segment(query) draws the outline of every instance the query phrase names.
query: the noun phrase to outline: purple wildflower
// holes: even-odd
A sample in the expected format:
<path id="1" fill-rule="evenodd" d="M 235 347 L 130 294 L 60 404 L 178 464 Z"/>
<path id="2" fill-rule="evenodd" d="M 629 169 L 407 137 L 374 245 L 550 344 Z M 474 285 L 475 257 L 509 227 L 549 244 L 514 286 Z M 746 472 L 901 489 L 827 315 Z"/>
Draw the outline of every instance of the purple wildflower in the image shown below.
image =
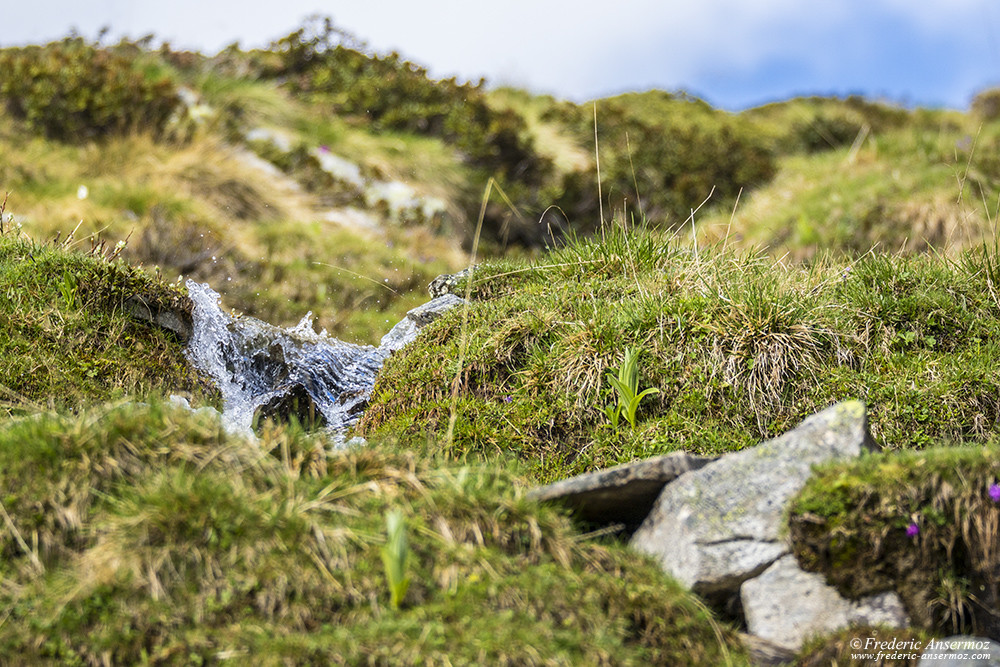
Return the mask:
<path id="1" fill-rule="evenodd" d="M 511 403 L 513 399 L 511 395 L 504 395 L 501 400 L 505 403 Z"/>
<path id="2" fill-rule="evenodd" d="M 989 486 L 988 493 L 989 496 L 993 502 L 1000 502 L 1000 484 L 993 483 Z"/>
<path id="3" fill-rule="evenodd" d="M 906 533 L 907 537 L 914 538 L 919 534 L 920 530 L 919 526 L 915 523 L 910 523 L 906 529 Z"/>

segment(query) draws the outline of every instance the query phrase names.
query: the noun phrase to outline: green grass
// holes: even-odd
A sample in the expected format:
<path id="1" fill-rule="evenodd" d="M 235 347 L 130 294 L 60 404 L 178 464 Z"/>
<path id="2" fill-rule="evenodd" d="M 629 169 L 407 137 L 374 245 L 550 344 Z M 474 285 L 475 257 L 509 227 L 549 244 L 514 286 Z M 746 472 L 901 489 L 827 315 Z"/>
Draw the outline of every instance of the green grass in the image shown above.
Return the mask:
<path id="1" fill-rule="evenodd" d="M 69 408 L 110 399 L 176 391 L 213 393 L 186 363 L 182 344 L 170 333 L 138 323 L 126 311 L 124 303 L 138 293 L 169 304 L 182 297 L 177 291 L 120 261 L 109 262 L 99 256 L 91 257 L 23 239 L 10 230 L 0 237 L 0 325 L 0 410 L 18 412 L 43 408 Z"/>
<path id="2" fill-rule="evenodd" d="M 938 633 L 996 636 L 995 611 L 1000 595 L 997 583 L 1000 566 L 996 545 L 1000 527 L 1000 453 L 994 441 L 986 446 L 936 447 L 921 451 L 888 452 L 864 457 L 856 462 L 822 466 L 793 503 L 791 510 L 791 537 L 800 561 L 811 570 L 819 571 L 847 596 L 856 597 L 886 590 L 897 590 L 915 627 Z"/>
<path id="3" fill-rule="evenodd" d="M 326 454 L 329 443 L 292 430 L 269 431 L 259 444 L 227 437 L 216 420 L 156 405 L 102 408 L 71 418 L 41 415 L 0 426 L 0 491 L 8 527 L 0 534 L 3 622 L 0 626 L 0 652 L 34 663 L 129 663 L 186 664 L 250 658 L 257 664 L 351 664 L 363 661 L 424 664 L 429 660 L 454 664 L 748 664 L 732 631 L 711 618 L 702 605 L 647 560 L 618 546 L 582 539 L 559 512 L 528 500 L 518 479 L 500 468 L 444 459 L 378 445 Z M 378 554 L 387 540 L 384 516 L 394 511 L 406 519 L 409 585 L 396 608 Z"/>
<path id="4" fill-rule="evenodd" d="M 767 256 L 706 246 L 695 251 L 657 233 L 615 225 L 605 231 L 606 240 L 577 240 L 532 262 L 486 265 L 475 275 L 467 338 L 460 338 L 462 312 L 451 313 L 430 327 L 411 348 L 387 361 L 358 430 L 421 443 L 431 438 L 448 451 L 521 458 L 536 479 L 545 481 L 676 449 L 710 455 L 739 449 L 783 432 L 808 415 L 842 399 L 860 398 L 870 406 L 873 434 L 891 448 L 918 448 L 944 439 L 982 441 L 999 433 L 996 369 L 1000 328 L 995 293 L 996 270 L 992 251 L 970 252 L 953 262 L 932 257 L 869 255 L 851 263 L 831 259 L 787 268 Z M 639 386 L 660 389 L 641 403 L 635 429 L 614 429 L 605 410 L 617 400 L 605 376 L 618 366 L 626 347 L 645 349 L 639 368 Z M 444 441 L 455 386 L 458 392 L 454 440 Z"/>
<path id="5" fill-rule="evenodd" d="M 866 401 L 874 435 L 895 453 L 820 472 L 793 516 L 819 515 L 824 529 L 798 534 L 800 556 L 854 594 L 895 586 L 922 625 L 934 632 L 974 631 L 974 600 L 999 577 L 993 552 L 997 509 L 984 497 L 997 476 L 995 442 L 1000 434 L 1000 275 L 995 238 L 1000 171 L 1000 123 L 981 113 L 899 109 L 858 99 L 807 98 L 729 115 L 683 93 L 633 93 L 597 101 L 603 191 L 597 192 L 592 108 L 508 88 L 483 93 L 493 110 L 514 113 L 506 127 L 529 136 L 546 168 L 539 177 L 504 184 L 524 218 L 491 201 L 482 248 L 493 258 L 472 279 L 473 304 L 429 326 L 413 346 L 389 359 L 359 430 L 373 440 L 370 449 L 327 455 L 326 443 L 291 431 L 269 432 L 257 448 L 224 436 L 217 424 L 155 406 L 87 407 L 185 390 L 210 401 L 211 394 L 185 364 L 178 340 L 129 319 L 121 305 L 137 289 L 171 301 L 181 295 L 153 276 L 205 280 L 223 294 L 225 306 L 283 325 L 313 311 L 317 326 L 348 341 L 374 343 L 410 308 L 426 300 L 425 286 L 435 275 L 462 268 L 487 174 L 441 137 L 378 129 L 363 117 L 331 114 L 330 98 L 294 94 L 266 77 L 281 54 L 232 50 L 217 58 L 136 50 L 137 65 L 187 83 L 216 111 L 205 123 L 159 139 L 139 132 L 73 146 L 42 138 L 0 109 L 0 190 L 25 233 L 40 241 L 78 229 L 71 245 L 0 236 L 0 447 L 0 498 L 7 516 L 0 541 L 0 652 L 49 663 L 258 661 L 267 664 L 343 661 L 718 664 L 746 660 L 730 635 L 652 565 L 616 547 L 582 539 L 561 515 L 524 500 L 523 486 L 675 450 L 714 455 L 749 447 L 843 398 Z M 449 222 L 438 228 L 390 223 L 376 234 L 324 221 L 330 199 L 306 168 L 275 176 L 244 163 L 242 134 L 256 126 L 279 130 L 305 151 L 321 145 L 357 163 L 367 179 L 400 180 L 447 202 Z M 611 423 L 621 397 L 611 381 L 629 349 L 640 349 L 633 387 L 659 390 L 635 404 L 634 426 Z M 843 657 L 848 638 L 839 634 L 804 651 L 803 664 Z M 110 246 L 129 236 L 121 262 L 80 253 L 105 238 Z M 542 232 L 556 219 L 568 229 L 595 231 L 587 238 Z M 683 219 L 714 187 L 715 195 L 689 225 Z M 920 541 L 905 537 L 906 517 L 920 525 Z M 55 409 L 78 417 L 25 416 Z M 391 516 L 395 549 L 385 549 Z M 531 246 L 511 252 L 507 239 Z"/>

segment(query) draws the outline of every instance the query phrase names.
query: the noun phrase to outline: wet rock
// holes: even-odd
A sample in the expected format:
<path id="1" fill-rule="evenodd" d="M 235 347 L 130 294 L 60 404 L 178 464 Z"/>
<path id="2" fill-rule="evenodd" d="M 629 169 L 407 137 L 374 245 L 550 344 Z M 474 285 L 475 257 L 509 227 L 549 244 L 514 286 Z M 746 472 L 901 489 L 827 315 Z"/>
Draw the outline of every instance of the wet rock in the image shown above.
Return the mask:
<path id="1" fill-rule="evenodd" d="M 298 383 L 280 387 L 264 402 L 254 411 L 253 422 L 257 430 L 268 422 L 287 423 L 294 419 L 306 429 L 311 430 L 321 428 L 327 424 L 327 420 L 305 385 Z"/>
<path id="2" fill-rule="evenodd" d="M 389 353 L 395 352 L 414 340 L 419 330 L 442 315 L 446 311 L 460 304 L 465 303 L 464 299 L 452 294 L 443 294 L 422 305 L 408 311 L 407 315 L 381 339 L 379 349 Z"/>
<path id="3" fill-rule="evenodd" d="M 700 468 L 716 459 L 689 455 L 684 452 L 675 452 L 567 479 L 529 491 L 529 496 L 541 501 L 560 503 L 570 508 L 575 516 L 581 520 L 596 526 L 621 525 L 626 534 L 632 534 L 647 516 L 664 487 L 683 473 Z"/>
<path id="4" fill-rule="evenodd" d="M 125 308 L 131 317 L 146 322 L 173 332 L 181 342 L 186 343 L 191 337 L 193 330 L 193 305 L 190 299 L 183 297 L 176 298 L 173 303 L 165 303 L 159 300 L 143 294 L 137 294 L 125 300 Z"/>
<path id="5" fill-rule="evenodd" d="M 850 625 L 886 625 L 892 627 L 906 627 L 908 622 L 902 602 L 895 593 L 883 593 L 852 602 L 844 598 L 818 574 L 805 572 L 800 569 L 794 556 L 788 555 L 781 558 L 759 576 L 744 583 L 741 588 L 741 596 L 748 632 L 769 642 L 793 651 L 798 649 L 809 636 L 828 634 Z"/>
<path id="6" fill-rule="evenodd" d="M 471 275 L 478 266 L 472 266 L 454 274 L 443 274 L 435 278 L 428 286 L 429 295 L 436 298 L 447 294 L 451 294 L 459 281 Z"/>
<path id="7" fill-rule="evenodd" d="M 711 600 L 735 596 L 743 582 L 758 575 L 790 550 L 782 538 L 786 505 L 810 477 L 812 465 L 829 460 L 851 458 L 876 447 L 869 434 L 864 404 L 853 400 L 836 405 L 807 419 L 794 430 L 756 447 L 730 454 L 684 475 L 665 487 L 650 514 L 632 537 L 631 544 L 637 549 L 658 558 L 665 569 L 683 583 Z"/>

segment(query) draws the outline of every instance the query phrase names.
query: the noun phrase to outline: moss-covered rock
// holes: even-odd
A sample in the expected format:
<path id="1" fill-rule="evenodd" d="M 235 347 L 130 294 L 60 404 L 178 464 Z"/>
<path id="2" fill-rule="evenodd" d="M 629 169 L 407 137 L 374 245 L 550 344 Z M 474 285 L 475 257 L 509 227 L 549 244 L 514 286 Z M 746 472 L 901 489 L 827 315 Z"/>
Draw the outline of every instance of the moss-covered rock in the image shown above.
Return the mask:
<path id="1" fill-rule="evenodd" d="M 1000 553 L 996 547 L 1000 528 L 1000 452 L 993 446 L 937 447 L 920 452 L 885 453 L 866 457 L 857 462 L 823 465 L 794 502 L 790 518 L 790 533 L 799 562 L 807 569 L 821 572 L 844 594 L 852 598 L 888 590 L 898 591 L 915 626 L 931 631 L 951 633 L 960 631 L 1000 638 Z"/>
<path id="2" fill-rule="evenodd" d="M 166 312 L 184 313 L 185 296 L 176 289 L 119 260 L 110 261 L 94 252 L 90 256 L 68 250 L 65 245 L 35 243 L 11 232 L 0 236 L 0 308 L 4 312 L 0 334 L 0 401 L 9 411 L 46 407 L 69 408 L 119 397 L 175 392 L 189 392 L 210 396 L 215 390 L 188 365 L 182 339 L 156 323 L 143 323 L 134 316 L 138 308 L 155 320 Z"/>

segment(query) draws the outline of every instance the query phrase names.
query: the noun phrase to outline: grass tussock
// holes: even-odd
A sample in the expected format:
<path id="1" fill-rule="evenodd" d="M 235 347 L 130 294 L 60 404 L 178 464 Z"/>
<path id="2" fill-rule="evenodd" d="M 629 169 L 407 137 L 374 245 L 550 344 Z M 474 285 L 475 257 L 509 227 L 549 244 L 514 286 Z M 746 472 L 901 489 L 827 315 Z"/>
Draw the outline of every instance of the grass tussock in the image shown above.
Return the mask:
<path id="1" fill-rule="evenodd" d="M 226 436 L 217 420 L 153 404 L 110 407 L 72 418 L 37 416 L 0 427 L 0 486 L 6 522 L 0 537 L 0 597 L 7 612 L 0 627 L 0 652 L 35 663 L 119 664 L 148 661 L 166 664 L 215 663 L 252 656 L 255 664 L 354 664 L 360 661 L 424 664 L 429 660 L 454 664 L 747 664 L 734 635 L 654 565 L 618 547 L 580 539 L 562 514 L 527 500 L 515 477 L 494 467 L 464 464 L 377 445 L 327 454 L 329 443 L 294 430 L 271 430 L 259 445 Z M 396 609 L 379 555 L 387 541 L 386 515 L 401 516 L 406 536 L 408 588 Z"/>
<path id="2" fill-rule="evenodd" d="M 574 240 L 533 262 L 507 262 L 484 267 L 474 276 L 467 340 L 459 337 L 461 313 L 453 313 L 430 327 L 413 347 L 389 360 L 378 381 L 370 407 L 359 427 L 362 433 L 394 433 L 414 442 L 445 431 L 453 391 L 459 397 L 454 441 L 440 444 L 460 452 L 513 453 L 530 462 L 538 479 L 549 479 L 679 448 L 708 455 L 737 449 L 782 432 L 807 415 L 845 398 L 861 398 L 870 406 L 873 434 L 891 448 L 915 448 L 943 439 L 985 440 L 997 433 L 1000 416 L 995 368 L 1000 320 L 997 316 L 995 254 L 987 246 L 951 261 L 930 257 L 869 254 L 850 262 L 832 258 L 790 267 L 766 255 L 713 247 L 690 248 L 673 237 L 615 224 L 604 231 L 604 239 Z M 660 389 L 641 403 L 635 429 L 613 428 L 605 410 L 616 399 L 605 376 L 618 370 L 626 347 L 639 350 L 639 385 Z M 466 351 L 462 368 L 455 366 L 462 346 Z"/>
<path id="3" fill-rule="evenodd" d="M 857 597 L 887 590 L 898 591 L 915 626 L 931 632 L 996 637 L 1000 632 L 1000 620 L 996 611 L 1000 602 L 1000 551 L 997 546 L 1000 533 L 1000 455 L 995 442 L 985 447 L 939 447 L 920 452 L 896 452 L 864 457 L 856 463 L 823 466 L 803 490 L 791 508 L 790 533 L 799 560 L 810 570 L 819 571 L 848 597 Z"/>

